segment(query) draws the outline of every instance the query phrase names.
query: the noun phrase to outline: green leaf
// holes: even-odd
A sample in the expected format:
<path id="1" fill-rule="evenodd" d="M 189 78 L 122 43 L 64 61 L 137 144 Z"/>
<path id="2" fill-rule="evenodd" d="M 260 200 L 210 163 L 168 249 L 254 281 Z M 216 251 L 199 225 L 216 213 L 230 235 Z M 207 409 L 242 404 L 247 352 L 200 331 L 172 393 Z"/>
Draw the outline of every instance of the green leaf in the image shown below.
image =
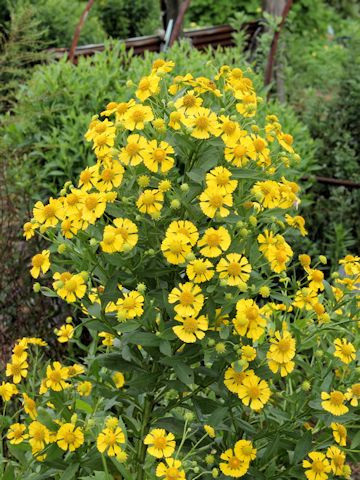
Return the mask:
<path id="1" fill-rule="evenodd" d="M 194 382 L 194 374 L 193 370 L 184 363 L 180 362 L 177 362 L 179 363 L 173 365 L 173 368 L 176 375 L 180 381 L 187 385 L 193 384 Z"/>
<path id="2" fill-rule="evenodd" d="M 93 409 L 91 405 L 83 400 L 79 399 L 77 399 L 75 403 L 75 408 L 76 410 L 80 410 L 86 413 L 91 414 L 93 413 Z"/>
<path id="3" fill-rule="evenodd" d="M 165 355 L 170 357 L 172 354 L 172 350 L 170 342 L 166 340 L 161 340 L 159 348 L 161 353 L 162 353 Z"/>
<path id="4" fill-rule="evenodd" d="M 127 361 L 123 359 L 121 354 L 115 353 L 110 353 L 104 354 L 98 356 L 96 360 L 98 361 L 100 365 L 114 371 L 129 372 L 133 372 L 134 370 L 138 371 L 143 372 L 144 370 L 135 364 Z"/>
<path id="5" fill-rule="evenodd" d="M 61 480 L 71 480 L 75 478 L 76 478 L 75 475 L 78 471 L 79 467 L 79 465 L 80 464 L 76 463 L 68 466 L 61 476 L 60 479 Z"/>
<path id="6" fill-rule="evenodd" d="M 126 340 L 127 342 L 132 344 L 139 345 L 147 347 L 156 347 L 160 345 L 161 341 L 161 339 L 154 334 L 153 333 L 145 332 L 136 332 L 126 336 Z"/>
<path id="7" fill-rule="evenodd" d="M 307 453 L 311 450 L 312 444 L 312 435 L 310 431 L 306 431 L 303 436 L 299 439 L 294 450 L 293 463 L 296 464 L 300 461 L 306 457 Z"/>

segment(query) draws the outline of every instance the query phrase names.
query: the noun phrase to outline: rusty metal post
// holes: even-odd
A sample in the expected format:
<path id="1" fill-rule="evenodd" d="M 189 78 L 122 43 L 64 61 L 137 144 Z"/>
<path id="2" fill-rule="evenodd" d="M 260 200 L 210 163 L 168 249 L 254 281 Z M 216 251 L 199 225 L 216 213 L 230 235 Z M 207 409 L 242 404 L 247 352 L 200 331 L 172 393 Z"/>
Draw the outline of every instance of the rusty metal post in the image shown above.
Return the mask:
<path id="1" fill-rule="evenodd" d="M 69 59 L 72 63 L 76 63 L 74 61 L 76 46 L 77 47 L 81 31 L 88 15 L 95 1 L 96 0 L 88 0 L 88 1 L 80 18 L 75 30 L 71 46 L 69 53 Z"/>

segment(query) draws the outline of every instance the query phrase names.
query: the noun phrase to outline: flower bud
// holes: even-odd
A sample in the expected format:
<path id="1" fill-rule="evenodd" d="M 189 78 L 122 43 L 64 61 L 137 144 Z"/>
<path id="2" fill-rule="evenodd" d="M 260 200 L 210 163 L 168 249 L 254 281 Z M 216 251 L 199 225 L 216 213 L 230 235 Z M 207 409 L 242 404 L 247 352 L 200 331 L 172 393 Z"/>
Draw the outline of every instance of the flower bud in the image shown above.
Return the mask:
<path id="1" fill-rule="evenodd" d="M 181 191 L 186 192 L 188 192 L 189 188 L 190 188 L 188 184 L 187 183 L 183 183 L 180 187 Z"/>
<path id="2" fill-rule="evenodd" d="M 155 254 L 155 250 L 153 249 L 149 249 L 146 251 L 147 255 L 152 256 L 156 255 Z"/>
<path id="3" fill-rule="evenodd" d="M 216 343 L 214 339 L 210 338 L 208 341 L 208 345 L 209 347 L 213 347 L 215 344 Z"/>
<path id="4" fill-rule="evenodd" d="M 193 261 L 196 257 L 194 253 L 193 252 L 189 252 L 185 257 L 186 261 L 189 262 Z"/>
<path id="5" fill-rule="evenodd" d="M 301 386 L 302 390 L 306 392 L 310 391 L 311 387 L 311 383 L 309 381 L 305 380 L 302 384 Z"/>
<path id="6" fill-rule="evenodd" d="M 175 199 L 171 201 L 170 206 L 171 209 L 176 210 L 180 208 L 181 206 L 181 202 L 177 199 Z"/>
<path id="7" fill-rule="evenodd" d="M 99 242 L 95 238 L 91 238 L 89 242 L 91 247 L 97 246 Z"/>
<path id="8" fill-rule="evenodd" d="M 218 354 L 222 354 L 226 353 L 226 344 L 222 342 L 220 342 L 215 345 L 215 350 Z"/>
<path id="9" fill-rule="evenodd" d="M 37 282 L 33 284 L 33 290 L 35 293 L 39 293 L 41 290 L 41 286 L 39 282 Z"/>
<path id="10" fill-rule="evenodd" d="M 220 282 L 220 286 L 222 287 L 226 287 L 227 285 L 227 280 L 223 279 L 221 279 Z"/>
<path id="11" fill-rule="evenodd" d="M 212 477 L 214 478 L 218 478 L 219 474 L 219 470 L 217 468 L 213 468 L 211 474 L 212 472 Z"/>
<path id="12" fill-rule="evenodd" d="M 215 457 L 213 455 L 209 454 L 207 455 L 206 455 L 205 459 L 205 463 L 210 466 L 214 464 L 215 460 Z"/>
<path id="13" fill-rule="evenodd" d="M 242 228 L 240 231 L 240 236 L 244 238 L 248 236 L 249 232 L 249 230 L 245 228 Z"/>
<path id="14" fill-rule="evenodd" d="M 137 180 L 138 185 L 143 188 L 145 188 L 149 185 L 150 181 L 150 177 L 146 175 L 141 175 Z"/>
<path id="15" fill-rule="evenodd" d="M 84 282 L 88 282 L 87 281 L 89 277 L 89 273 L 86 271 L 82 271 L 81 273 L 80 271 L 80 276 L 83 278 Z"/>
<path id="16" fill-rule="evenodd" d="M 258 222 L 256 216 L 250 216 L 249 218 L 249 222 L 252 226 L 256 226 Z"/>
<path id="17" fill-rule="evenodd" d="M 184 413 L 184 419 L 188 421 L 189 422 L 193 421 L 195 417 L 193 413 L 194 412 L 188 411 Z"/>
<path id="18" fill-rule="evenodd" d="M 128 81 L 127 79 L 126 86 L 128 88 L 129 88 L 133 86 L 134 86 L 134 82 L 133 81 L 129 79 Z"/>
<path id="19" fill-rule="evenodd" d="M 62 244 L 59 244 L 57 248 L 57 252 L 60 254 L 62 254 L 66 251 L 67 247 L 68 246 L 64 243 L 60 243 Z"/>
<path id="20" fill-rule="evenodd" d="M 339 278 L 340 276 L 339 272 L 333 272 L 331 275 L 332 278 L 335 279 Z"/>
<path id="21" fill-rule="evenodd" d="M 143 294 L 146 290 L 146 285 L 143 283 L 139 283 L 136 288 L 136 289 L 138 292 Z"/>
<path id="22" fill-rule="evenodd" d="M 323 350 L 319 350 L 321 349 L 315 351 L 315 357 L 319 359 L 323 357 L 324 353 Z"/>
<path id="23" fill-rule="evenodd" d="M 271 290 L 270 289 L 268 286 L 262 286 L 261 288 L 260 286 L 259 293 L 262 297 L 263 298 L 268 298 L 270 295 Z"/>
<path id="24" fill-rule="evenodd" d="M 66 316 L 65 323 L 70 324 L 71 324 L 73 320 L 71 316 L 68 316 L 67 318 Z"/>
<path id="25" fill-rule="evenodd" d="M 321 255 L 319 256 L 319 260 L 322 264 L 326 265 L 327 263 L 327 257 L 323 255 Z"/>

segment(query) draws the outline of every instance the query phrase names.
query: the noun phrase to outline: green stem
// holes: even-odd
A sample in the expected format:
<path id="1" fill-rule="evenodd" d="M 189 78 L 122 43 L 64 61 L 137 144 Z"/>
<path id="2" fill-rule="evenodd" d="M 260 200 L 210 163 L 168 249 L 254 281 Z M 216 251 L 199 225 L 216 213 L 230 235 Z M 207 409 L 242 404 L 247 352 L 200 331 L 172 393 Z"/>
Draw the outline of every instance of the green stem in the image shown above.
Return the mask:
<path id="1" fill-rule="evenodd" d="M 147 396 L 145 399 L 144 406 L 142 422 L 141 426 L 140 435 L 137 452 L 137 475 L 136 480 L 144 480 L 144 465 L 146 453 L 146 446 L 144 443 L 144 439 L 149 430 L 151 414 L 153 406 L 153 398 Z"/>
<path id="2" fill-rule="evenodd" d="M 107 465 L 106 459 L 104 455 L 102 454 L 101 456 L 104 469 L 104 470 L 106 477 L 107 480 L 111 480 L 111 477 L 110 477 Z"/>

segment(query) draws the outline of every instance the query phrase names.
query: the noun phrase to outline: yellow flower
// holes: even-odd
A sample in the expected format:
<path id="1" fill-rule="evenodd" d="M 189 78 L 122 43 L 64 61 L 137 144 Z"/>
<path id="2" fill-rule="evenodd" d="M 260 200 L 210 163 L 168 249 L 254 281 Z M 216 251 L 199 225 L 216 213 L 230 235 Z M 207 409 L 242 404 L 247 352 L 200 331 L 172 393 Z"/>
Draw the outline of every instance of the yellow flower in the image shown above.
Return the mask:
<path id="1" fill-rule="evenodd" d="M 102 345 L 109 346 L 113 346 L 115 337 L 114 335 L 108 332 L 102 331 L 104 332 L 99 332 L 98 336 L 103 338 L 102 343 Z"/>
<path id="2" fill-rule="evenodd" d="M 241 347 L 241 360 L 245 360 L 245 361 L 249 362 L 253 361 L 256 357 L 256 349 L 253 347 L 249 345 L 245 345 Z"/>
<path id="3" fill-rule="evenodd" d="M 319 303 L 317 293 L 312 290 L 308 288 L 304 288 L 296 292 L 295 298 L 293 302 L 293 306 L 309 311 L 313 309 L 315 304 L 316 305 Z"/>
<path id="4" fill-rule="evenodd" d="M 200 207 L 203 213 L 210 218 L 214 218 L 216 214 L 221 217 L 227 217 L 230 212 L 227 207 L 231 207 L 233 204 L 233 199 L 231 193 L 222 193 L 221 189 L 217 188 L 208 188 L 203 191 L 199 197 L 200 203 Z"/>
<path id="5" fill-rule="evenodd" d="M 65 451 L 69 450 L 71 452 L 75 451 L 78 448 L 84 443 L 84 437 L 83 433 L 79 427 L 75 428 L 75 426 L 71 423 L 64 423 L 59 429 L 56 435 L 56 440 L 57 444 L 61 449 Z"/>
<path id="6" fill-rule="evenodd" d="M 274 335 L 275 338 L 271 338 L 270 341 L 271 345 L 269 350 L 267 353 L 267 357 L 270 370 L 276 373 L 280 367 L 281 372 L 281 376 L 286 376 L 289 371 L 289 366 L 292 370 L 295 364 L 291 361 L 294 357 L 296 352 L 295 348 L 296 344 L 295 340 L 287 330 L 286 330 L 281 333 L 280 331 L 276 331 Z M 283 371 L 281 368 L 282 365 L 286 365 L 286 367 Z"/>
<path id="7" fill-rule="evenodd" d="M 241 286 L 247 283 L 249 279 L 252 268 L 248 261 L 246 257 L 240 254 L 232 253 L 227 255 L 223 258 L 221 258 L 216 268 L 216 271 L 219 272 L 219 279 L 226 279 L 228 286 Z"/>
<path id="8" fill-rule="evenodd" d="M 345 426 L 339 423 L 333 423 L 335 422 L 331 423 L 331 427 L 334 439 L 340 446 L 342 446 L 346 447 L 347 439 L 347 430 Z"/>
<path id="9" fill-rule="evenodd" d="M 212 426 L 206 424 L 205 426 L 204 424 L 204 429 L 206 433 L 207 433 L 210 438 L 215 438 L 216 435 L 215 430 Z"/>
<path id="10" fill-rule="evenodd" d="M 344 270 L 346 274 L 351 276 L 360 274 L 360 256 L 347 255 L 342 259 L 339 262 L 340 265 L 344 265 Z"/>
<path id="11" fill-rule="evenodd" d="M 308 272 L 309 288 L 314 291 L 317 292 L 318 290 L 322 291 L 324 290 L 324 286 L 323 282 L 324 278 L 324 274 L 320 270 L 314 269 L 309 269 Z"/>
<path id="12" fill-rule="evenodd" d="M 158 185 L 158 190 L 165 193 L 166 192 L 167 192 L 172 189 L 172 184 L 170 180 L 166 179 L 162 180 L 161 180 Z"/>
<path id="13" fill-rule="evenodd" d="M 179 233 L 175 234 L 167 234 L 167 235 L 162 242 L 161 249 L 167 261 L 171 264 L 177 265 L 185 262 L 187 256 L 191 251 L 191 246 L 188 237 L 182 234 Z"/>
<path id="14" fill-rule="evenodd" d="M 129 130 L 143 130 L 145 127 L 145 123 L 152 121 L 154 117 L 151 107 L 147 106 L 139 105 L 138 104 L 133 106 L 128 109 L 124 116 L 123 123 L 125 128 Z"/>
<path id="15" fill-rule="evenodd" d="M 175 65 L 176 64 L 172 61 L 166 61 L 163 59 L 159 58 L 153 62 L 152 67 L 152 71 L 156 73 L 166 73 L 171 72 Z"/>
<path id="16" fill-rule="evenodd" d="M 84 193 L 84 194 L 81 200 L 81 219 L 91 224 L 94 224 L 98 218 L 102 216 L 105 210 L 106 206 L 106 199 L 105 194 L 101 193 L 92 193 Z"/>
<path id="17" fill-rule="evenodd" d="M 79 274 L 74 275 L 69 272 L 64 272 L 62 273 L 56 272 L 53 277 L 55 281 L 53 284 L 54 289 L 59 296 L 68 302 L 71 303 L 75 302 L 78 298 L 82 299 L 86 292 L 86 286 L 83 277 Z"/>
<path id="18" fill-rule="evenodd" d="M 204 233 L 203 237 L 199 240 L 198 245 L 200 248 L 200 253 L 206 257 L 214 258 L 220 255 L 224 252 L 227 251 L 230 246 L 231 242 L 231 237 L 227 229 L 223 227 L 219 227 L 218 229 L 212 228 L 207 229 Z"/>
<path id="19" fill-rule="evenodd" d="M 334 356 L 338 358 L 343 362 L 347 364 L 351 363 L 352 360 L 355 360 L 356 356 L 356 352 L 355 348 L 352 343 L 348 342 L 347 339 L 344 339 L 336 338 L 334 342 L 335 349 Z"/>
<path id="20" fill-rule="evenodd" d="M 146 149 L 143 154 L 144 161 L 144 165 L 151 171 L 155 173 L 159 172 L 164 173 L 168 172 L 172 168 L 174 164 L 174 160 L 171 155 L 175 153 L 173 147 L 164 141 L 159 142 L 159 143 L 155 140 L 151 140 L 148 144 Z"/>
<path id="21" fill-rule="evenodd" d="M 326 457 L 323 453 L 313 451 L 308 454 L 309 459 L 310 458 L 311 462 L 308 460 L 303 460 L 302 466 L 306 469 L 305 474 L 308 480 L 326 480 L 328 477 L 328 473 L 330 473 L 331 469 L 330 465 Z"/>
<path id="22" fill-rule="evenodd" d="M 26 393 L 23 393 L 23 404 L 25 413 L 27 413 L 33 421 L 37 417 L 37 413 L 36 404 L 34 400 L 29 397 Z"/>
<path id="23" fill-rule="evenodd" d="M 73 337 L 75 328 L 70 324 L 65 324 L 55 331 L 55 332 L 58 338 L 56 339 L 61 343 L 65 343 L 67 342 Z"/>
<path id="24" fill-rule="evenodd" d="M 231 180 L 231 172 L 224 167 L 220 166 L 211 170 L 206 175 L 206 182 L 207 186 L 211 189 L 216 189 L 220 190 L 223 194 L 233 193 L 236 189 L 238 184 L 238 180 Z"/>
<path id="25" fill-rule="evenodd" d="M 44 274 L 48 271 L 50 267 L 50 263 L 49 259 L 50 255 L 50 251 L 48 250 L 43 250 L 42 252 L 33 256 L 31 261 L 32 263 L 32 267 L 30 271 L 31 275 L 35 279 L 39 277 L 41 271 Z"/>
<path id="26" fill-rule="evenodd" d="M 35 222 L 26 222 L 23 226 L 23 235 L 27 241 L 34 237 L 36 229 L 38 228 L 39 224 Z"/>
<path id="27" fill-rule="evenodd" d="M 138 229 L 135 223 L 130 220 L 131 219 L 125 218 L 117 218 L 112 221 L 116 228 L 116 234 L 121 236 L 123 240 L 123 248 L 125 246 L 133 248 L 137 244 L 138 240 Z"/>
<path id="28" fill-rule="evenodd" d="M 121 252 L 123 249 L 124 240 L 122 236 L 118 233 L 115 227 L 110 225 L 106 225 L 104 229 L 102 242 L 101 240 L 100 245 L 103 252 L 111 254 L 117 252 Z"/>
<path id="29" fill-rule="evenodd" d="M 184 118 L 185 118 L 183 113 L 180 111 L 175 111 L 170 113 L 169 121 L 168 126 L 175 130 L 180 130 L 181 128 L 181 123 L 183 123 Z"/>
<path id="30" fill-rule="evenodd" d="M 242 383 L 237 392 L 239 397 L 246 406 L 248 406 L 255 411 L 261 410 L 268 401 L 270 397 L 271 393 L 268 385 L 266 381 L 261 379 L 254 374 L 248 374 Z"/>
<path id="31" fill-rule="evenodd" d="M 97 438 L 97 448 L 100 453 L 106 453 L 111 456 L 119 455 L 122 451 L 121 445 L 125 444 L 125 437 L 124 433 L 120 427 L 118 426 L 112 428 L 106 427 L 99 434 Z"/>
<path id="32" fill-rule="evenodd" d="M 116 121 L 121 123 L 124 118 L 125 114 L 131 106 L 135 105 L 135 101 L 136 100 L 132 99 L 130 101 L 117 103 L 118 102 L 111 102 L 107 104 L 106 109 L 105 111 L 101 112 L 101 115 L 106 116 L 108 116 L 114 113 L 115 113 L 115 117 Z"/>
<path id="33" fill-rule="evenodd" d="M 188 238 L 189 241 L 192 247 L 195 245 L 198 239 L 199 235 L 198 231 L 195 225 L 191 222 L 187 220 L 179 220 L 177 221 L 173 221 L 169 226 L 166 232 L 166 236 L 181 234 Z"/>
<path id="34" fill-rule="evenodd" d="M 124 297 L 117 300 L 116 304 L 117 310 L 117 314 L 119 321 L 129 320 L 142 315 L 143 311 L 144 297 L 139 292 L 135 291 L 131 291 L 124 294 Z"/>
<path id="35" fill-rule="evenodd" d="M 29 442 L 33 450 L 38 451 L 43 450 L 48 443 L 50 443 L 50 432 L 46 426 L 41 423 L 37 421 L 32 421 L 29 426 Z"/>
<path id="36" fill-rule="evenodd" d="M 72 366 L 67 367 L 67 369 L 68 377 L 71 378 L 75 376 L 79 375 L 85 372 L 85 368 L 81 365 L 77 364 L 73 364 Z"/>
<path id="37" fill-rule="evenodd" d="M 119 187 L 122 181 L 124 173 L 124 168 L 119 162 L 114 160 L 109 163 L 102 168 L 95 185 L 97 189 L 101 192 L 107 192 Z"/>
<path id="38" fill-rule="evenodd" d="M 297 216 L 293 217 L 286 213 L 285 218 L 287 224 L 294 228 L 300 229 L 299 230 L 302 236 L 306 236 L 308 232 L 305 228 L 305 221 L 303 217 L 301 216 Z"/>
<path id="39" fill-rule="evenodd" d="M 154 74 L 149 76 L 145 76 L 141 78 L 137 89 L 135 93 L 137 97 L 140 101 L 144 102 L 148 97 L 153 96 L 159 92 L 159 87 L 160 77 Z"/>
<path id="40" fill-rule="evenodd" d="M 311 258 L 309 255 L 305 254 L 301 254 L 298 256 L 300 263 L 307 272 L 311 264 Z"/>
<path id="41" fill-rule="evenodd" d="M 58 221 L 63 219 L 63 206 L 60 200 L 51 198 L 50 197 L 49 202 L 46 206 L 40 201 L 36 202 L 33 210 L 33 214 L 35 221 L 47 228 L 50 227 L 54 227 L 57 225 Z"/>
<path id="42" fill-rule="evenodd" d="M 168 433 L 163 429 L 152 429 L 149 434 L 145 436 L 144 443 L 146 445 L 148 445 L 147 452 L 151 455 L 157 458 L 170 457 L 174 453 L 175 449 L 175 438 L 172 433 Z"/>
<path id="43" fill-rule="evenodd" d="M 185 480 L 185 473 L 182 467 L 181 461 L 173 458 L 165 458 L 166 465 L 163 461 L 159 463 L 156 469 L 156 476 L 164 479 L 165 480 Z"/>
<path id="44" fill-rule="evenodd" d="M 241 477 L 245 475 L 249 468 L 249 462 L 244 461 L 235 454 L 232 449 L 229 449 L 222 453 L 220 457 L 225 462 L 220 462 L 219 466 L 221 471 L 223 474 L 232 478 L 237 478 Z"/>
<path id="45" fill-rule="evenodd" d="M 19 393 L 17 388 L 14 384 L 7 382 L 2 381 L 0 385 L 0 398 L 1 396 L 3 402 L 7 402 L 7 401 L 11 400 L 12 396 L 18 393 Z"/>
<path id="46" fill-rule="evenodd" d="M 66 388 L 67 388 L 71 385 L 65 381 L 69 378 L 68 368 L 61 366 L 60 362 L 54 361 L 52 367 L 49 365 L 47 366 L 46 375 L 46 379 L 45 383 L 46 387 L 51 389 L 54 391 L 61 391 Z"/>
<path id="47" fill-rule="evenodd" d="M 236 371 L 233 367 L 229 367 L 225 372 L 224 383 L 230 392 L 235 393 L 239 393 L 239 390 L 244 380 L 247 376 L 249 374 L 254 371 L 251 370 L 247 371 Z"/>
<path id="48" fill-rule="evenodd" d="M 178 287 L 173 288 L 168 297 L 168 300 L 170 304 L 176 303 L 174 309 L 177 314 L 182 317 L 195 316 L 199 313 L 202 308 L 204 301 L 204 297 L 200 288 L 200 287 L 190 282 L 186 282 L 178 285 Z"/>
<path id="49" fill-rule="evenodd" d="M 251 160 L 256 160 L 256 152 L 252 138 L 248 136 L 244 136 L 239 138 L 235 141 L 233 140 L 229 140 L 225 148 L 224 153 L 225 159 L 232 164 L 237 167 L 244 167 Z"/>
<path id="50" fill-rule="evenodd" d="M 236 305 L 236 309 L 237 313 L 235 319 L 233 319 L 233 323 L 236 330 L 239 335 L 248 337 L 254 340 L 258 340 L 264 332 L 266 324 L 266 319 L 262 317 L 262 312 L 254 300 L 250 299 L 240 299 Z"/>
<path id="51" fill-rule="evenodd" d="M 290 153 L 294 153 L 294 150 L 292 146 L 293 142 L 293 138 L 292 135 L 283 133 L 282 133 L 277 136 L 277 138 L 279 143 L 286 151 Z"/>
<path id="52" fill-rule="evenodd" d="M 201 107 L 203 101 L 201 97 L 196 96 L 194 90 L 190 90 L 183 96 L 178 99 L 175 103 L 175 107 L 180 113 L 188 115 L 193 115 L 197 113 Z"/>
<path id="53" fill-rule="evenodd" d="M 203 315 L 197 318 L 190 316 L 183 318 L 176 314 L 175 319 L 176 321 L 181 323 L 183 325 L 176 326 L 172 328 L 172 329 L 177 336 L 181 340 L 186 343 L 194 343 L 198 339 L 203 339 L 205 335 L 205 332 L 208 328 L 208 319 Z"/>
<path id="54" fill-rule="evenodd" d="M 246 118 L 253 117 L 256 113 L 257 102 L 257 98 L 256 94 L 252 92 L 250 93 L 246 93 L 238 92 L 237 96 L 235 93 L 235 98 L 236 98 L 242 101 L 241 102 L 236 104 L 236 109 L 242 116 Z"/>
<path id="55" fill-rule="evenodd" d="M 122 388 L 125 384 L 125 378 L 122 372 L 115 372 L 112 377 L 112 381 L 113 380 L 116 387 L 117 388 Z"/>
<path id="56" fill-rule="evenodd" d="M 218 122 L 216 114 L 212 110 L 202 107 L 198 107 L 190 116 L 184 117 L 183 122 L 185 126 L 191 129 L 191 136 L 198 139 L 208 139 L 211 135 L 216 136 L 220 135 L 221 131 Z"/>
<path id="57" fill-rule="evenodd" d="M 346 458 L 345 453 L 342 452 L 339 448 L 335 446 L 332 446 L 327 449 L 326 455 L 329 460 L 330 458 L 330 466 L 332 471 L 334 475 L 342 476 L 344 466 Z"/>
<path id="58" fill-rule="evenodd" d="M 267 259 L 270 263 L 270 267 L 275 273 L 279 273 L 287 269 L 287 264 L 291 258 L 293 254 L 293 252 L 291 248 L 281 235 L 277 235 L 275 244 L 270 246 L 266 254 Z"/>
<path id="59" fill-rule="evenodd" d="M 321 405 L 324 410 L 329 412 L 336 416 L 340 416 L 346 414 L 349 410 L 347 406 L 344 403 L 346 399 L 345 395 L 341 392 L 336 390 L 329 393 L 325 392 L 321 392 L 321 398 L 322 400 Z"/>
<path id="60" fill-rule="evenodd" d="M 189 263 L 186 269 L 186 272 L 189 279 L 195 283 L 202 283 L 211 280 L 214 275 L 213 264 L 209 260 L 200 258 L 201 259 L 196 259 L 190 262 Z"/>
<path id="61" fill-rule="evenodd" d="M 92 390 L 92 386 L 91 382 L 87 381 L 82 381 L 84 382 L 80 382 L 77 387 L 77 390 L 81 397 L 82 396 L 89 396 Z"/>
<path id="62" fill-rule="evenodd" d="M 96 183 L 96 181 L 98 177 L 98 165 L 96 164 L 90 167 L 87 167 L 81 172 L 80 173 L 78 185 L 82 192 L 86 192 L 92 188 Z"/>
<path id="63" fill-rule="evenodd" d="M 346 394 L 345 392 L 345 396 L 347 400 L 351 400 L 350 403 L 351 406 L 357 407 L 359 402 L 360 396 L 360 383 L 357 383 L 348 388 Z"/>
<path id="64" fill-rule="evenodd" d="M 138 165 L 142 162 L 144 158 L 144 154 L 148 144 L 146 138 L 138 134 L 132 134 L 127 137 L 125 147 L 121 148 L 119 156 L 120 161 L 125 165 L 129 165 L 134 166 Z"/>
<path id="65" fill-rule="evenodd" d="M 256 455 L 257 449 L 254 448 L 251 441 L 247 440 L 240 440 L 235 443 L 234 450 L 235 456 L 244 461 L 249 463 L 256 458 Z"/>
<path id="66" fill-rule="evenodd" d="M 12 362 L 7 364 L 6 367 L 6 376 L 12 376 L 13 378 L 13 384 L 17 384 L 21 382 L 22 378 L 26 378 L 28 373 L 28 364 L 26 360 L 24 360 L 21 356 L 20 358 L 13 356 L 12 358 Z"/>
<path id="67" fill-rule="evenodd" d="M 151 190 L 147 189 L 140 195 L 136 203 L 137 206 L 140 212 L 145 213 L 152 215 L 157 212 L 160 212 L 163 206 L 163 202 L 164 198 L 163 193 L 155 189 Z"/>
<path id="68" fill-rule="evenodd" d="M 26 426 L 22 424 L 18 423 L 15 423 L 10 426 L 6 436 L 7 438 L 10 442 L 10 444 L 16 445 L 21 443 L 26 439 L 28 438 L 28 434 L 25 434 L 26 428 Z"/>
<path id="69" fill-rule="evenodd" d="M 241 131 L 239 123 L 235 122 L 229 118 L 231 117 L 222 115 L 219 117 L 220 123 L 220 127 L 222 132 L 221 137 L 226 145 L 230 142 L 236 142 L 240 136 L 246 134 L 246 131 Z"/>

